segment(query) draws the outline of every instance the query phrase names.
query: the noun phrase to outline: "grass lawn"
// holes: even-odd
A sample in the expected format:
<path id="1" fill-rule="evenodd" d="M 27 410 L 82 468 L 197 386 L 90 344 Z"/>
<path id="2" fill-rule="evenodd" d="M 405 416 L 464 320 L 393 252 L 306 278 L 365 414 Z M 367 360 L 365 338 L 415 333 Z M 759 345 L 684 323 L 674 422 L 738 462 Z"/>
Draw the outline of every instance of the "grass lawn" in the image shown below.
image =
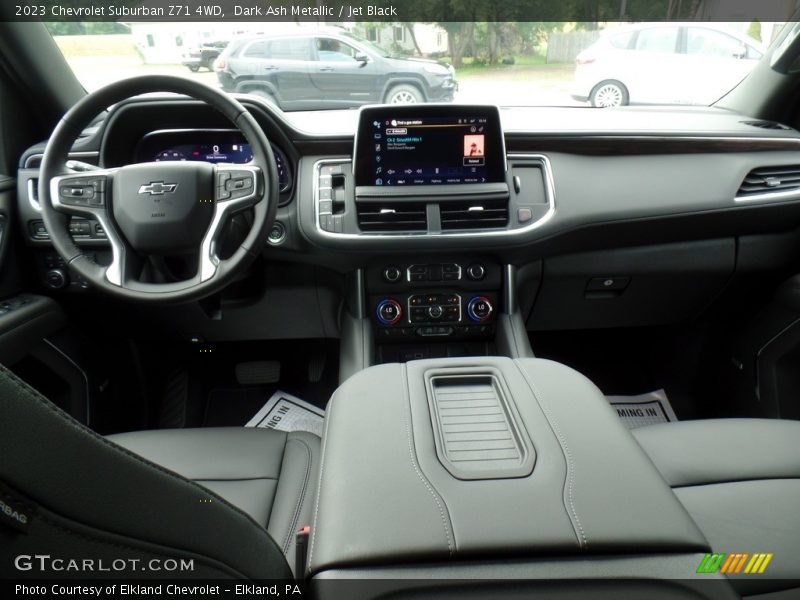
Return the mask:
<path id="1" fill-rule="evenodd" d="M 493 77 L 499 74 L 505 74 L 512 78 L 525 74 L 537 73 L 542 74 L 549 71 L 562 72 L 573 68 L 575 64 L 569 63 L 564 64 L 558 63 L 545 63 L 545 56 L 537 55 L 516 56 L 514 65 L 501 64 L 491 65 L 480 62 L 476 63 L 472 57 L 466 57 L 462 66 L 456 69 L 457 78 L 472 77 L 480 78 L 482 76 Z M 441 62 L 450 62 L 449 57 L 442 57 Z"/>

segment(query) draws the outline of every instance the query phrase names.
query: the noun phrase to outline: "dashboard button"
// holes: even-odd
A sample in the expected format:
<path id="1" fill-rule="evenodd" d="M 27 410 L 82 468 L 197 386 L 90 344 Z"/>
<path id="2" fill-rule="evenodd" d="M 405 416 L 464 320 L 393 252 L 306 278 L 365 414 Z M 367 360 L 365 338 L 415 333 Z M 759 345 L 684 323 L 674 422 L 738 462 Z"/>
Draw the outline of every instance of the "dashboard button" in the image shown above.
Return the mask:
<path id="1" fill-rule="evenodd" d="M 400 280 L 402 276 L 402 272 L 398 266 L 391 265 L 384 268 L 383 275 L 384 278 L 387 282 L 394 283 Z"/>
<path id="2" fill-rule="evenodd" d="M 473 264 L 467 267 L 467 275 L 470 279 L 474 281 L 478 281 L 483 279 L 485 275 L 485 267 L 480 264 Z"/>
<path id="3" fill-rule="evenodd" d="M 276 221 L 273 226 L 269 234 L 268 238 L 268 242 L 272 245 L 279 245 L 285 240 L 286 236 L 286 230 L 282 222 Z"/>

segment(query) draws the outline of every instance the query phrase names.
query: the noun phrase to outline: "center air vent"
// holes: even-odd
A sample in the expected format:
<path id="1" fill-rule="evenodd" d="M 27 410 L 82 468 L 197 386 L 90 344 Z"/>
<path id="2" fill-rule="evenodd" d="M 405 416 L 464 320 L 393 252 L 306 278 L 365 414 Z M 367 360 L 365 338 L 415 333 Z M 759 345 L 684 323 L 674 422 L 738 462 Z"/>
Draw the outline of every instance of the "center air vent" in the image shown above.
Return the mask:
<path id="1" fill-rule="evenodd" d="M 442 230 L 485 229 L 505 228 L 508 224 L 509 219 L 508 200 L 477 200 L 475 201 L 461 201 L 441 203 L 440 208 Z"/>
<path id="2" fill-rule="evenodd" d="M 792 165 L 788 166 L 763 167 L 752 170 L 745 178 L 737 193 L 737 198 L 745 198 L 757 195 L 800 190 L 800 165 Z"/>
<path id="3" fill-rule="evenodd" d="M 383 201 L 381 202 L 359 202 L 357 205 L 358 223 L 362 232 L 418 232 L 427 230 L 427 215 L 425 203 L 398 201 Z"/>

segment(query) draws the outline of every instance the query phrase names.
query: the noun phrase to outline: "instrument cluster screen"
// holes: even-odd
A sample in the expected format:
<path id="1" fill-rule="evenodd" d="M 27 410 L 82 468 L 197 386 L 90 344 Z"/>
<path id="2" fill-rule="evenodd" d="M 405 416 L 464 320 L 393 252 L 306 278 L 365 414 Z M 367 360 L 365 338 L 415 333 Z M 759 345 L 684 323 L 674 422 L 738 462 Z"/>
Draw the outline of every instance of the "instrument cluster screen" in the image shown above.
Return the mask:
<path id="1" fill-rule="evenodd" d="M 159 150 L 152 159 L 157 162 L 166 161 L 203 161 L 212 163 L 237 164 L 244 164 L 250 162 L 253 157 L 250 145 L 246 143 L 236 143 L 224 142 L 216 143 L 210 142 L 208 143 L 175 145 Z M 286 159 L 282 152 L 273 146 L 272 150 L 275 157 L 279 180 L 279 186 L 282 191 L 288 188 L 290 184 L 289 175 L 286 164 Z"/>

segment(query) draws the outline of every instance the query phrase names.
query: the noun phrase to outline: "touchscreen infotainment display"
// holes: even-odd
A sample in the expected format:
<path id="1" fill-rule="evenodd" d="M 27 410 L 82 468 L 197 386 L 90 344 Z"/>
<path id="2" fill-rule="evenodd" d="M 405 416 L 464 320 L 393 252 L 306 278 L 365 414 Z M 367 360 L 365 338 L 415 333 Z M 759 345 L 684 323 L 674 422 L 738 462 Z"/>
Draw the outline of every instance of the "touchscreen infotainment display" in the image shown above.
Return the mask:
<path id="1" fill-rule="evenodd" d="M 356 161 L 356 185 L 388 187 L 423 185 L 479 184 L 505 181 L 505 161 L 499 115 L 496 107 L 472 106 L 409 105 L 372 107 L 363 108 L 360 117 L 355 151 Z"/>

